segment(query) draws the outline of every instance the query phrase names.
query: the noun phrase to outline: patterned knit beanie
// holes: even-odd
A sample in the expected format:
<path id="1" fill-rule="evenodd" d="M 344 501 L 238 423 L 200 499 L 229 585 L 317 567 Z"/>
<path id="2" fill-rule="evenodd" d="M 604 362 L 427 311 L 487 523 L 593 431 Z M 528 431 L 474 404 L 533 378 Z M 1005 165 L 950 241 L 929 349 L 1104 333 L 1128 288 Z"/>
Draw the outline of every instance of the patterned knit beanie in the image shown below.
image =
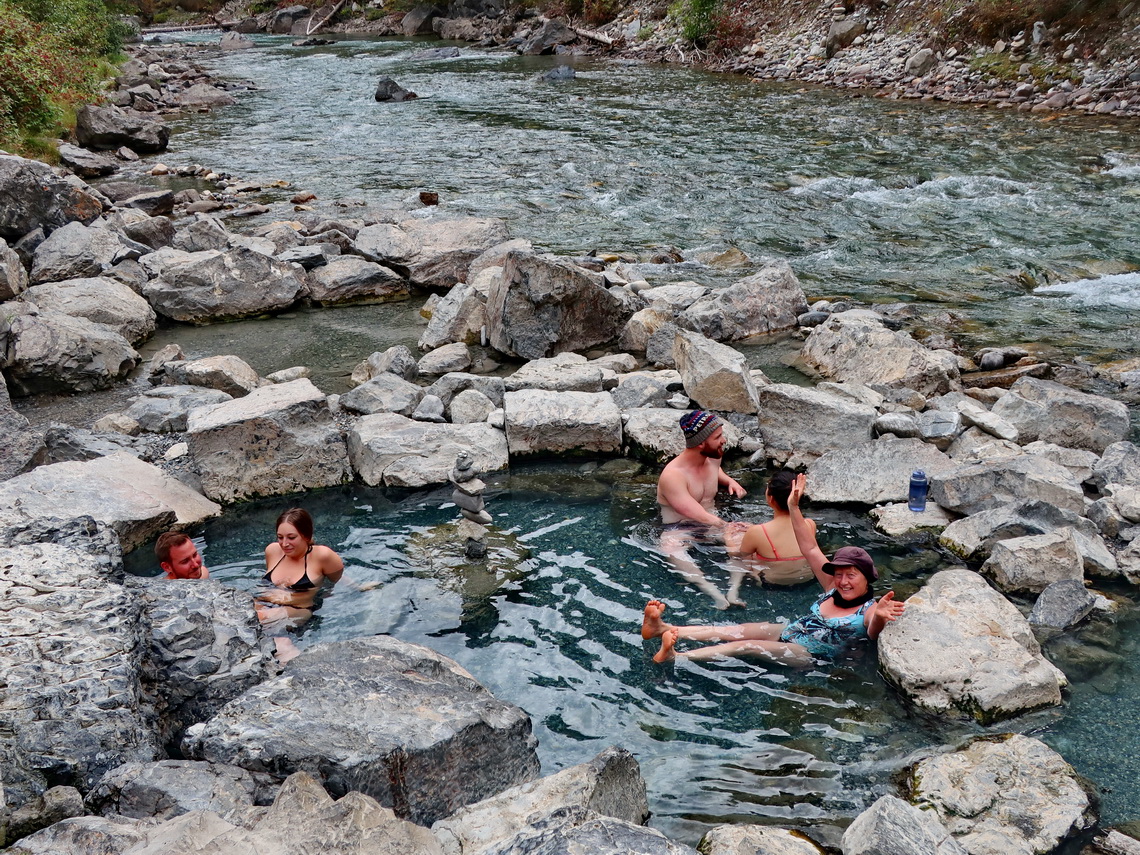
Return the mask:
<path id="1" fill-rule="evenodd" d="M 702 410 L 696 410 L 681 417 L 680 426 L 684 434 L 687 448 L 694 448 L 708 439 L 723 422 L 719 416 Z"/>

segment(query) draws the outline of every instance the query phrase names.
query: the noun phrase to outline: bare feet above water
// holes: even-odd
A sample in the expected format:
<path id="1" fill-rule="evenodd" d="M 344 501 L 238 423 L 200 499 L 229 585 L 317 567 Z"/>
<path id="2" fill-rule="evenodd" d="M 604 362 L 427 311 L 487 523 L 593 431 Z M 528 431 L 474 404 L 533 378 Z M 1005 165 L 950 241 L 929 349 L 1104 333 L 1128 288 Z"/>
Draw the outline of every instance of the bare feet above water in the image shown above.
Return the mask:
<path id="1" fill-rule="evenodd" d="M 661 637 L 662 641 L 662 647 L 653 658 L 656 663 L 662 663 L 670 661 L 675 658 L 675 653 L 674 649 L 678 636 L 678 631 L 674 628 L 670 628 L 665 630 Z"/>
<path id="2" fill-rule="evenodd" d="M 662 616 L 666 608 L 665 604 L 658 600 L 651 600 L 645 605 L 643 623 L 641 633 L 643 639 L 652 639 L 660 636 L 671 626 L 662 620 Z"/>

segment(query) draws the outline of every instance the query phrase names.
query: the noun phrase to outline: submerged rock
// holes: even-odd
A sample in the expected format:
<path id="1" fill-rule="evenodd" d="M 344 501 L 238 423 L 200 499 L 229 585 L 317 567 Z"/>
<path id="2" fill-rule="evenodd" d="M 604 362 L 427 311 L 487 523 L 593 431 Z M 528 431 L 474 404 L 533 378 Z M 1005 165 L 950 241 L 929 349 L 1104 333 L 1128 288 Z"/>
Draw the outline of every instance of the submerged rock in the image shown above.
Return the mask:
<path id="1" fill-rule="evenodd" d="M 334 796 L 359 790 L 418 824 L 432 823 L 462 807 L 534 778 L 539 767 L 529 719 L 521 709 L 497 700 L 454 662 L 424 647 L 381 636 L 313 646 L 291 662 L 283 674 L 248 690 L 209 721 L 189 730 L 182 745 L 189 757 L 237 765 L 281 780 L 294 771 L 311 769 Z"/>

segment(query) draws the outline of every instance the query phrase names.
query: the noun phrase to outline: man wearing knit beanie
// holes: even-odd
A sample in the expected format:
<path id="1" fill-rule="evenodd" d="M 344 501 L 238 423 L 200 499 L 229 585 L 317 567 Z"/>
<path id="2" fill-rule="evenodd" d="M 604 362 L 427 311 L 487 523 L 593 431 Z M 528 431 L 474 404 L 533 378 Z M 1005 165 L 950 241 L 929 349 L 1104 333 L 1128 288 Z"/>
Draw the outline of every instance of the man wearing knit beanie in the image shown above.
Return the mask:
<path id="1" fill-rule="evenodd" d="M 723 538 L 726 522 L 714 513 L 714 501 L 718 491 L 722 487 L 735 497 L 743 496 L 746 492 L 741 485 L 722 470 L 721 461 L 725 446 L 723 420 L 717 415 L 699 409 L 681 416 L 680 427 L 685 440 L 686 449 L 665 466 L 659 479 L 657 496 L 666 528 L 660 545 L 676 568 L 686 579 L 712 597 L 721 609 L 731 604 L 716 587 L 706 579 L 687 553 L 687 546 L 697 537 L 704 539 L 711 534 L 718 541 Z"/>

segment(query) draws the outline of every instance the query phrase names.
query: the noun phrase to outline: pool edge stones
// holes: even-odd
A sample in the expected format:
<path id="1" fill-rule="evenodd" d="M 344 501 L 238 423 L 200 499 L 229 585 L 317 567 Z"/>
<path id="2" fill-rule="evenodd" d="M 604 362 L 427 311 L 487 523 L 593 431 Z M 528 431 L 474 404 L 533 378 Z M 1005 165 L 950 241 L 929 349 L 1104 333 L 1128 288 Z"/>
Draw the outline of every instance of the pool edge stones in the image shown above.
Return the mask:
<path id="1" fill-rule="evenodd" d="M 192 411 L 188 418 L 188 442 L 190 453 L 200 475 L 204 494 L 217 501 L 229 502 L 261 496 L 286 494 L 344 483 L 352 478 L 345 444 L 328 408 L 326 396 L 306 378 L 256 389 L 245 397 Z"/>
<path id="2" fill-rule="evenodd" d="M 456 809 L 537 777 L 539 764 L 529 716 L 521 708 L 497 699 L 454 661 L 427 648 L 385 636 L 314 645 L 287 666 L 282 674 L 246 691 L 207 722 L 189 728 L 181 746 L 187 757 L 231 764 L 281 780 L 296 771 L 306 771 L 318 778 L 335 798 L 357 789 L 393 809 L 398 816 L 426 826 L 453 813 Z"/>

